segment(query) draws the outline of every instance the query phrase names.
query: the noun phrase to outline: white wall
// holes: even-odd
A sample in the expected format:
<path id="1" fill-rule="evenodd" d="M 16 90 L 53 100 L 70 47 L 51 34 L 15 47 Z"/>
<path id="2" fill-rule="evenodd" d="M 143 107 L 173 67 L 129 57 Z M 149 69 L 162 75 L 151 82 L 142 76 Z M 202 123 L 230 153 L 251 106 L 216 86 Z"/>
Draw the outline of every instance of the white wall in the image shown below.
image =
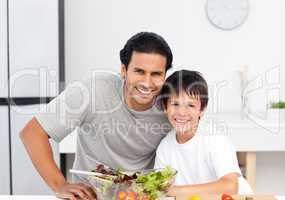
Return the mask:
<path id="1" fill-rule="evenodd" d="M 251 78 L 262 74 L 274 67 L 284 65 L 285 58 L 281 54 L 281 47 L 285 50 L 281 40 L 281 34 L 285 27 L 281 22 L 285 17 L 282 11 L 285 6 L 285 2 L 281 0 L 250 0 L 250 11 L 248 19 L 245 24 L 235 31 L 222 31 L 212 26 L 207 19 L 205 11 L 206 0 L 201 1 L 187 0 L 177 2 L 161 0 L 155 1 L 148 0 L 142 1 L 127 0 L 123 1 L 108 0 L 102 1 L 86 0 L 82 2 L 77 0 L 67 0 L 66 5 L 66 64 L 67 82 L 88 76 L 93 69 L 109 69 L 118 71 L 120 64 L 118 53 L 128 38 L 135 33 L 144 30 L 156 32 L 164 36 L 172 48 L 174 55 L 174 66 L 182 66 L 201 71 L 206 77 L 212 88 L 216 82 L 227 81 L 227 85 L 223 87 L 219 95 L 221 107 L 220 111 L 230 111 L 240 107 L 239 83 L 236 71 L 240 69 L 242 65 L 248 65 Z M 259 99 L 253 105 L 259 109 L 265 106 L 265 97 L 258 93 L 253 100 Z M 285 75 L 285 70 L 281 68 L 281 73 Z M 284 87 L 281 95 L 285 96 Z M 285 77 L 282 84 L 285 85 Z"/>
<path id="2" fill-rule="evenodd" d="M 187 68 L 201 71 L 205 76 L 212 90 L 217 83 L 226 82 L 219 94 L 211 94 L 218 98 L 219 112 L 238 111 L 240 107 L 240 93 L 237 72 L 243 64 L 248 66 L 250 79 L 261 75 L 264 81 L 266 73 L 276 66 L 280 67 L 281 80 L 274 86 L 281 91 L 281 97 L 285 98 L 285 67 L 285 56 L 281 56 L 285 49 L 285 41 L 281 36 L 285 34 L 285 22 L 281 23 L 285 16 L 285 0 L 250 0 L 250 11 L 247 21 L 238 29 L 231 31 L 222 31 L 212 26 L 207 19 L 205 11 L 206 0 L 184 0 L 176 1 L 156 0 L 146 0 L 142 1 L 134 0 L 117 1 L 113 0 L 87 0 L 83 1 L 75 0 L 67 0 L 66 5 L 66 77 L 67 83 L 88 77 L 93 70 L 100 69 L 118 71 L 120 66 L 119 51 L 123 46 L 128 38 L 139 31 L 152 31 L 161 34 L 168 42 L 173 50 L 175 67 L 187 66 Z M 258 174 L 257 192 L 284 193 L 278 185 L 285 185 L 285 172 L 280 168 L 274 169 L 276 174 L 271 176 L 265 175 L 272 169 L 272 165 L 285 166 L 285 153 L 275 153 L 265 154 L 259 153 L 258 158 Z M 251 105 L 253 110 L 264 109 L 266 104 L 266 90 L 271 87 L 264 86 L 251 97 Z M 209 110 L 212 111 L 215 104 L 211 100 Z M 279 176 L 284 178 L 281 180 L 277 180 Z M 277 77 L 272 77 L 276 82 Z"/>

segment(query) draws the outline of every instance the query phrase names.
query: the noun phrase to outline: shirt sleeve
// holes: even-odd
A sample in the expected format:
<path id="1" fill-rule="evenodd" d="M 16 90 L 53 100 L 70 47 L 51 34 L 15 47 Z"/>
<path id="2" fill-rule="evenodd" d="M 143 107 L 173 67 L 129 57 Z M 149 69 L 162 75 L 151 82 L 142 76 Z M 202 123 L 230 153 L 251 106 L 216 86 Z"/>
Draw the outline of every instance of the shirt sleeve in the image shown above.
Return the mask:
<path id="1" fill-rule="evenodd" d="M 76 127 L 80 125 L 86 116 L 90 107 L 91 95 L 90 90 L 90 86 L 89 81 L 81 82 L 78 81 L 71 84 L 59 95 L 55 98 L 48 104 L 42 108 L 40 112 L 35 115 L 35 117 L 42 127 L 48 134 L 51 138 L 57 142 L 59 142 L 66 136 L 73 131 Z"/>
<path id="2" fill-rule="evenodd" d="M 214 171 L 215 171 L 217 178 L 220 178 L 230 173 L 237 173 L 240 177 L 241 173 L 237 159 L 235 147 L 227 136 L 210 136 L 208 137 L 212 137 L 210 141 L 211 141 L 209 145 L 210 159 L 210 163 L 212 166 Z"/>

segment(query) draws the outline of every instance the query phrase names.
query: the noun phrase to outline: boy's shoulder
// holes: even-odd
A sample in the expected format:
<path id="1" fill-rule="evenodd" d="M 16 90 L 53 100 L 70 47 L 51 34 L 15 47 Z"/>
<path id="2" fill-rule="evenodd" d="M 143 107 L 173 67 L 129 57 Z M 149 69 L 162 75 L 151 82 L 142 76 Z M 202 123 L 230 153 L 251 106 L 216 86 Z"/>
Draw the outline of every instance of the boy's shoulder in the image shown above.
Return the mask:
<path id="1" fill-rule="evenodd" d="M 210 145 L 212 144 L 223 143 L 231 143 L 231 141 L 228 135 L 211 134 L 204 133 L 202 133 L 196 134 L 199 136 L 200 140 L 202 140 L 206 143 Z"/>
<path id="2" fill-rule="evenodd" d="M 174 138 L 175 140 L 175 132 L 173 129 L 169 131 L 166 135 L 161 141 L 159 145 L 159 148 L 165 147 L 169 147 L 173 141 Z"/>
<path id="3" fill-rule="evenodd" d="M 234 151 L 235 151 L 235 146 L 231 140 L 229 136 L 225 135 L 219 135 L 214 134 L 210 135 L 205 135 L 201 136 L 200 142 L 201 140 L 203 144 L 203 146 L 207 147 L 206 149 L 210 152 L 221 152 L 229 150 Z"/>
<path id="4" fill-rule="evenodd" d="M 213 134 L 211 135 L 203 135 L 204 141 L 205 139 L 208 143 L 212 144 L 221 143 L 231 143 L 231 141 L 229 137 L 230 136 L 225 135 L 221 135 Z"/>

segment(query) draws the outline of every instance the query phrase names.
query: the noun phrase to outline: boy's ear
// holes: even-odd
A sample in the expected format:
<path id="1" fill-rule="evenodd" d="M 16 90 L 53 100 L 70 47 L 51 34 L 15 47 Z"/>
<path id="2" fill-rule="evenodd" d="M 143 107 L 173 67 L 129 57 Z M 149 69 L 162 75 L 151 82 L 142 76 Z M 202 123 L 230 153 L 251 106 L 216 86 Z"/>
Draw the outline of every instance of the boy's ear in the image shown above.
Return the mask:
<path id="1" fill-rule="evenodd" d="M 200 118 L 203 117 L 206 111 L 206 108 L 208 107 L 204 107 L 204 108 L 200 113 Z"/>
<path id="2" fill-rule="evenodd" d="M 125 65 L 123 64 L 121 64 L 121 77 L 124 78 L 125 78 L 127 74 L 127 70 Z"/>
<path id="3" fill-rule="evenodd" d="M 162 103 L 162 108 L 164 113 L 168 112 L 166 110 L 166 105 Z"/>
<path id="4" fill-rule="evenodd" d="M 164 113 L 166 113 L 166 108 L 163 102 L 159 99 L 157 102 L 158 102 L 158 106 L 160 111 Z"/>

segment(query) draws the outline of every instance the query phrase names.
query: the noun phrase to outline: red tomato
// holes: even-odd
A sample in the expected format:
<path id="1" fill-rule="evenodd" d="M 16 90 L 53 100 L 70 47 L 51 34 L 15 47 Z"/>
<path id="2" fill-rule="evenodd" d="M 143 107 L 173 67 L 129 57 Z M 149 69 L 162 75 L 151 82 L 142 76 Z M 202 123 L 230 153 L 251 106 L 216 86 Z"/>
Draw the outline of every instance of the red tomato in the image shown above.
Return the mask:
<path id="1" fill-rule="evenodd" d="M 127 200 L 136 200 L 137 198 L 136 199 L 137 196 L 135 192 L 128 192 Z"/>
<path id="2" fill-rule="evenodd" d="M 224 200 L 233 200 L 232 196 L 225 194 L 223 194 L 221 199 Z"/>

